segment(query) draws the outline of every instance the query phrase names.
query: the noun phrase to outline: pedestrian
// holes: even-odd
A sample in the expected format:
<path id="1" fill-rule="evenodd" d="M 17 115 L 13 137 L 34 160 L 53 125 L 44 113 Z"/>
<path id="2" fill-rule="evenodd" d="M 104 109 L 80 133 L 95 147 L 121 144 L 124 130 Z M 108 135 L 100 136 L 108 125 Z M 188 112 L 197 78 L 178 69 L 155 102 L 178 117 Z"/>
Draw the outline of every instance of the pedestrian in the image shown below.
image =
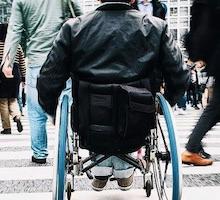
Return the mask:
<path id="1" fill-rule="evenodd" d="M 161 18 L 161 19 L 165 20 L 166 15 L 167 11 L 167 9 L 166 5 L 158 0 L 135 0 L 133 4 L 132 5 L 133 7 L 143 13 L 157 17 Z"/>
<path id="2" fill-rule="evenodd" d="M 198 74 L 197 70 L 194 65 L 192 66 L 190 66 L 191 77 L 191 81 L 189 87 L 187 91 L 187 101 L 190 102 L 191 102 L 192 107 L 197 110 L 199 110 L 198 103 Z"/>
<path id="3" fill-rule="evenodd" d="M 19 90 L 19 86 L 22 80 L 23 84 L 25 80 L 25 63 L 23 51 L 22 52 L 21 46 L 19 46 L 16 52 L 15 59 L 13 65 L 13 78 L 7 79 L 1 71 L 0 73 L 0 111 L 3 130 L 2 129 L 1 134 L 11 134 L 10 114 L 12 117 L 14 122 L 16 122 L 17 126 L 17 130 L 22 133 L 23 127 L 20 118 L 21 114 L 19 110 L 17 99 Z M 8 25 L 6 24 L 0 24 L 0 62 L 2 61 L 3 55 L 3 51 L 5 43 L 5 38 L 7 33 L 7 29 Z"/>
<path id="4" fill-rule="evenodd" d="M 62 25 L 72 14 L 77 16 L 81 14 L 81 10 L 77 1 L 66 0 L 62 1 L 58 0 L 50 1 L 52 0 L 38 0 L 36 4 L 36 0 L 14 0 L 12 6 L 12 13 L 10 18 L 8 32 L 5 44 L 3 64 L 3 71 L 6 77 L 10 77 L 12 72 L 12 68 L 11 64 L 15 56 L 15 51 L 22 37 L 22 33 L 25 33 L 26 44 L 26 54 L 28 59 L 26 84 L 27 100 L 27 107 L 31 136 L 31 147 L 33 151 L 32 162 L 42 164 L 46 163 L 46 159 L 48 155 L 47 138 L 46 125 L 47 119 L 47 115 L 42 109 L 38 102 L 38 94 L 36 88 L 36 80 L 42 65 L 46 59 L 47 56 L 52 47 L 53 42 L 57 35 Z"/>
<path id="5" fill-rule="evenodd" d="M 108 93 L 110 89 L 104 89 L 110 84 L 114 88 L 116 84 L 134 82 L 133 84 L 142 85 L 143 88 L 151 88 L 153 94 L 155 94 L 154 87 L 154 69 L 157 68 L 163 73 L 166 86 L 165 96 L 173 107 L 177 100 L 184 92 L 189 81 L 189 72 L 184 65 L 181 53 L 168 30 L 167 25 L 165 21 L 155 17 L 150 17 L 130 7 L 133 0 L 101 0 L 101 5 L 94 11 L 88 14 L 66 22 L 63 26 L 46 61 L 41 69 L 37 84 L 39 97 L 39 101 L 43 108 L 50 116 L 55 117 L 56 108 L 58 103 L 58 97 L 65 85 L 66 80 L 71 77 L 73 84 L 72 125 L 76 131 L 89 130 L 82 133 L 79 131 L 80 139 L 80 147 L 86 148 L 87 142 L 91 145 L 97 144 L 102 145 L 116 137 L 110 134 L 115 128 L 105 124 L 118 123 L 118 119 L 113 121 L 110 117 L 119 108 L 112 108 L 113 100 L 114 98 Z M 116 179 L 120 189 L 125 190 L 130 189 L 133 182 L 134 167 L 120 159 L 114 156 L 109 156 L 111 157 L 96 166 L 92 170 L 94 177 L 92 184 L 93 189 L 99 191 L 103 190 L 108 181 L 109 177 L 113 174 Z M 144 142 L 146 135 L 146 129 L 144 129 L 143 137 L 139 138 L 138 141 Z M 97 88 L 102 90 L 102 96 L 95 92 Z M 89 85 L 91 82 L 95 84 L 101 84 L 96 88 Z M 108 145 L 103 145 L 104 151 L 108 152 Z M 80 103 L 82 110 L 75 111 Z M 94 92 L 89 96 L 87 89 Z M 89 141 L 82 141 L 82 138 L 88 138 Z M 105 139 L 101 139 L 97 136 L 108 137 Z M 134 151 L 140 148 L 142 146 L 137 146 Z M 104 112 L 99 107 L 104 107 Z M 98 146 L 93 146 L 96 151 Z M 78 102 L 78 98 L 82 99 Z M 119 123 L 122 125 L 127 123 Z"/>
<path id="6" fill-rule="evenodd" d="M 203 112 L 200 118 L 192 132 L 186 145 L 186 150 L 182 154 L 182 162 L 188 164 L 199 165 L 203 166 L 207 165 L 211 165 L 213 161 L 208 153 L 204 152 L 202 144 L 202 140 L 206 134 L 216 123 L 220 121 L 220 72 L 219 68 L 220 46 L 220 25 L 218 21 L 220 17 L 220 1 L 216 0 L 208 1 L 210 0 L 194 0 L 192 8 L 192 18 L 191 29 L 187 38 L 186 42 L 186 46 L 188 50 L 190 59 L 195 62 L 200 63 L 200 59 L 207 67 L 208 76 L 214 76 L 215 82 L 212 98 L 207 106 Z M 202 67 L 202 64 L 197 64 L 198 68 Z"/>

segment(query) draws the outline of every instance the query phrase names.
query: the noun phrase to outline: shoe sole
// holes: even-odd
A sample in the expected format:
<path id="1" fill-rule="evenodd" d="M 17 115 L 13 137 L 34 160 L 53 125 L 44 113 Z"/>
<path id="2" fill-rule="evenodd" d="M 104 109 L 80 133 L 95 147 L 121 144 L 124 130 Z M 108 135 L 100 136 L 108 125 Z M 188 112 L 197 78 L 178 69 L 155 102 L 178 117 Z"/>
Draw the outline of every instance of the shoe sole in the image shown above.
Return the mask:
<path id="1" fill-rule="evenodd" d="M 203 165 L 196 164 L 189 162 L 182 161 L 182 164 L 190 165 L 199 166 L 208 166 L 213 164 L 213 162 L 209 164 Z"/>
<path id="2" fill-rule="evenodd" d="M 39 161 L 35 159 L 37 158 L 33 158 L 33 156 L 31 160 L 33 163 L 42 164 L 46 164 L 46 160 Z"/>
<path id="3" fill-rule="evenodd" d="M 127 191 L 131 189 L 132 185 L 131 183 L 131 185 L 126 187 L 121 187 L 123 186 L 118 185 L 120 190 L 125 191 Z"/>
<path id="4" fill-rule="evenodd" d="M 91 185 L 93 190 L 99 192 L 103 191 L 104 187 L 102 188 L 98 188 L 92 185 Z"/>

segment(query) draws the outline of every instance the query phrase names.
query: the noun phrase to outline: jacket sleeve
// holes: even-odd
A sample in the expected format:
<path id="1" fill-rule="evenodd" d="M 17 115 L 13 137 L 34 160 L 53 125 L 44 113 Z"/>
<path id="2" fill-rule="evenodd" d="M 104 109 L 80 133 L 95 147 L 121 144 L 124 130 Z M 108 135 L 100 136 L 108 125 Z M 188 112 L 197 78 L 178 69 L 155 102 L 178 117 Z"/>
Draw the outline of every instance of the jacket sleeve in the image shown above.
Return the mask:
<path id="1" fill-rule="evenodd" d="M 5 43 L 2 65 L 5 61 L 6 57 L 10 58 L 9 59 L 9 63 L 12 67 L 14 61 L 18 46 L 20 42 L 24 26 L 22 15 L 22 2 L 19 0 L 14 0 L 12 6 L 11 14 L 9 22 L 8 30 L 7 31 L 7 35 Z"/>
<path id="2" fill-rule="evenodd" d="M 70 73 L 69 69 L 70 64 L 71 40 L 71 29 L 67 21 L 61 29 L 57 37 L 54 42 L 53 46 L 46 60 L 41 69 L 40 74 L 37 81 L 38 99 L 40 104 L 45 111 L 50 115 L 55 116 L 56 108 L 58 103 L 58 99 L 62 91 L 65 87 L 66 80 L 70 77 Z"/>
<path id="3" fill-rule="evenodd" d="M 165 92 L 165 96 L 168 101 L 171 105 L 171 106 L 175 105 L 180 96 L 183 95 L 187 88 L 189 84 L 190 80 L 190 73 L 186 65 L 184 64 L 181 52 L 180 50 L 173 39 L 172 35 L 171 34 L 168 30 L 167 25 L 165 25 L 164 31 L 163 31 L 161 39 L 160 56 L 159 61 L 160 59 L 160 63 L 159 67 L 163 74 L 166 88 Z"/>

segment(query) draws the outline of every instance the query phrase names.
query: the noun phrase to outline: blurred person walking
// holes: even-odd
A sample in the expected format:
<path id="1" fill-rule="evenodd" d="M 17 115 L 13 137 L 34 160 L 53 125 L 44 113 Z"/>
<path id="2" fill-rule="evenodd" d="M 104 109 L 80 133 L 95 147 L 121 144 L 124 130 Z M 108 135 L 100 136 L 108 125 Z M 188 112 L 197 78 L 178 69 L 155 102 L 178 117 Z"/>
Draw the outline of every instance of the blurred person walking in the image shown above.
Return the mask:
<path id="1" fill-rule="evenodd" d="M 187 91 L 187 102 L 190 102 L 192 107 L 196 109 L 197 110 L 199 110 L 198 103 L 198 84 L 199 86 L 198 79 L 198 74 L 197 70 L 194 66 L 194 64 L 191 68 L 190 66 L 191 77 L 191 81 Z"/>
<path id="2" fill-rule="evenodd" d="M 133 4 L 131 5 L 137 10 L 138 10 L 143 13 L 147 13 L 146 14 L 161 18 L 161 19 L 165 20 L 166 15 L 167 11 L 167 8 L 165 4 L 160 2 L 159 0 L 135 0 Z"/>
<path id="3" fill-rule="evenodd" d="M 214 76 L 215 80 L 215 84 L 212 98 L 202 114 L 193 131 L 189 138 L 188 142 L 186 145 L 186 150 L 182 154 L 182 162 L 188 164 L 199 165 L 203 166 L 207 165 L 211 165 L 213 161 L 210 157 L 210 155 L 203 151 L 203 147 L 201 142 L 205 135 L 216 123 L 220 121 L 220 72 L 219 68 L 220 46 L 220 25 L 218 21 L 220 17 L 220 1 L 216 0 L 194 0 L 192 8 L 192 18 L 191 29 L 187 37 L 186 42 L 186 47 L 188 50 L 190 59 L 193 61 L 198 61 L 202 60 L 204 62 L 197 62 L 196 65 L 198 67 L 207 66 L 207 71 L 209 76 Z"/>
<path id="4" fill-rule="evenodd" d="M 41 107 L 38 102 L 38 94 L 36 88 L 36 82 L 40 69 L 52 47 L 53 42 L 57 35 L 62 25 L 68 18 L 81 15 L 82 13 L 77 1 L 65 0 L 60 1 L 58 0 L 14 0 L 12 6 L 12 13 L 10 19 L 7 37 L 5 45 L 3 62 L 2 63 L 3 67 L 2 71 L 4 72 L 5 76 L 9 78 L 12 77 L 12 65 L 17 47 L 20 42 L 22 37 L 22 33 L 25 33 L 26 43 L 26 54 L 28 59 L 26 84 L 27 88 L 27 108 L 29 120 L 31 136 L 31 147 L 33 151 L 32 162 L 42 164 L 46 163 L 46 159 L 48 155 L 47 138 L 46 126 L 47 116 Z"/>
<path id="5" fill-rule="evenodd" d="M 22 124 L 20 118 L 21 114 L 19 110 L 17 99 L 19 91 L 19 86 L 21 81 L 24 82 L 25 80 L 25 72 L 26 72 L 24 56 L 23 52 L 20 46 L 19 45 L 15 56 L 15 60 L 13 64 L 13 78 L 10 79 L 6 78 L 2 72 L 0 74 L 0 111 L 3 130 L 2 129 L 1 134 L 11 134 L 11 133 L 10 114 L 17 125 L 17 130 L 21 133 L 23 129 Z M 5 42 L 5 38 L 7 33 L 7 29 L 8 25 L 6 24 L 0 24 L 0 62 L 2 61 L 3 55 L 3 51 Z"/>

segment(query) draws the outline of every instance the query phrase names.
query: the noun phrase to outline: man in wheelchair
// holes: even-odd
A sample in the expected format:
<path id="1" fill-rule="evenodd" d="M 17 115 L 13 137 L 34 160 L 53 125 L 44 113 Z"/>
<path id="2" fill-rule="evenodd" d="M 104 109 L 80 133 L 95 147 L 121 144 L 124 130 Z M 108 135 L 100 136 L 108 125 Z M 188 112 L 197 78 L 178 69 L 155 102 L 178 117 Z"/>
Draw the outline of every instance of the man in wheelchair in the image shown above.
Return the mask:
<path id="1" fill-rule="evenodd" d="M 68 20 L 62 27 L 50 53 L 41 70 L 37 85 L 39 96 L 39 101 L 45 111 L 54 118 L 59 96 L 64 88 L 66 80 L 71 77 L 73 84 L 72 94 L 73 98 L 71 123 L 73 130 L 80 135 L 80 147 L 101 154 L 106 154 L 110 157 L 101 163 L 93 169 L 94 179 L 92 185 L 95 190 L 102 190 L 106 184 L 109 177 L 113 174 L 117 180 L 119 187 L 124 191 L 132 186 L 134 167 L 114 155 L 128 154 L 137 150 L 144 144 L 146 136 L 155 125 L 154 115 L 155 111 L 155 105 L 154 98 L 158 88 L 154 71 L 160 71 L 163 75 L 164 81 L 166 85 L 165 96 L 172 107 L 178 98 L 183 94 L 189 82 L 189 73 L 183 62 L 180 50 L 176 45 L 171 34 L 168 30 L 166 22 L 158 18 L 142 14 L 131 7 L 132 0 L 101 0 L 101 5 L 94 11 L 80 17 Z"/>

